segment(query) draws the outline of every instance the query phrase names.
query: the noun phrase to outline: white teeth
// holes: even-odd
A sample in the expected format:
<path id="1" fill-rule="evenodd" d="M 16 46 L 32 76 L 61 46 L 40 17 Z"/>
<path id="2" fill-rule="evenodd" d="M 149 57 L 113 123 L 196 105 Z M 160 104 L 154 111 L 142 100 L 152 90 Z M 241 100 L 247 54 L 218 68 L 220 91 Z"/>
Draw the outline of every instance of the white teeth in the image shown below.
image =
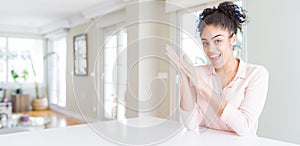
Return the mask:
<path id="1" fill-rule="evenodd" d="M 218 54 L 210 56 L 211 59 L 213 59 L 219 56 L 221 54 Z"/>

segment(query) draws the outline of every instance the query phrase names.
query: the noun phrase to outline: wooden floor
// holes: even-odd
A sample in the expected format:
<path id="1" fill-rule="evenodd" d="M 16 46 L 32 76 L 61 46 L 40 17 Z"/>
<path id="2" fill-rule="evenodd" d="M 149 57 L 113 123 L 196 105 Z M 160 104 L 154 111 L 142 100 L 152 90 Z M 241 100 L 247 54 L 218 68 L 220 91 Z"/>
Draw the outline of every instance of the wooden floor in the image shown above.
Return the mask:
<path id="1" fill-rule="evenodd" d="M 84 124 L 87 122 L 68 116 L 54 111 L 48 110 L 43 110 L 41 111 L 29 111 L 21 113 L 19 114 L 26 114 L 33 117 L 42 117 L 46 118 L 50 121 L 46 126 L 46 128 L 52 128 L 63 127 L 75 125 Z"/>

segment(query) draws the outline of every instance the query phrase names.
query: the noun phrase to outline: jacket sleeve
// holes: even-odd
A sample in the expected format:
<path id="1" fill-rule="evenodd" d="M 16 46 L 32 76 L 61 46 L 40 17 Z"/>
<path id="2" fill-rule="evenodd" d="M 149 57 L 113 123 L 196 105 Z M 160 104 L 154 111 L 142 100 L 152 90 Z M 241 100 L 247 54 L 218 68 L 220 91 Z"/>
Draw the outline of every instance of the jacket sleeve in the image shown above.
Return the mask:
<path id="1" fill-rule="evenodd" d="M 256 123 L 263 109 L 265 102 L 267 94 L 268 88 L 268 81 L 269 75 L 267 70 L 263 67 L 261 67 L 253 76 L 245 90 L 244 96 L 245 94 L 245 96 L 240 106 L 236 107 L 228 102 L 223 111 L 221 115 L 221 119 L 239 135 L 247 135 L 250 130 Z"/>
<path id="2" fill-rule="evenodd" d="M 196 105 L 198 104 L 195 104 L 193 110 L 189 112 L 187 112 L 183 110 L 180 108 L 179 112 L 180 110 L 181 121 L 188 130 L 196 130 L 194 129 L 198 128 L 203 116 L 202 116 L 198 106 Z"/>
<path id="3" fill-rule="evenodd" d="M 181 121 L 188 130 L 192 130 L 198 128 L 199 125 L 201 120 L 201 115 L 199 112 L 199 108 L 196 103 L 197 93 L 192 83 L 185 81 L 181 80 L 180 87 L 180 98 L 181 98 L 180 102 L 182 102 L 182 98 L 189 98 L 193 100 L 194 101 L 187 103 L 192 105 L 189 106 L 193 106 L 193 108 L 192 110 L 188 112 L 183 110 L 184 109 L 179 108 L 180 118 L 181 116 Z"/>

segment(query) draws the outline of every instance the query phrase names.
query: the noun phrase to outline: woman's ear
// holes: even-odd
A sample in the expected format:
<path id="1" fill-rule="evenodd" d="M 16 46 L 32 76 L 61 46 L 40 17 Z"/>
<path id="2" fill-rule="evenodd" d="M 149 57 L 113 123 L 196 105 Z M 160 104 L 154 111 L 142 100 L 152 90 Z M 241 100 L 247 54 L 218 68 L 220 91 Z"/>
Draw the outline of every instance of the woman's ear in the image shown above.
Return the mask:
<path id="1" fill-rule="evenodd" d="M 232 45 L 236 44 L 236 34 L 233 34 L 233 35 L 230 40 Z"/>

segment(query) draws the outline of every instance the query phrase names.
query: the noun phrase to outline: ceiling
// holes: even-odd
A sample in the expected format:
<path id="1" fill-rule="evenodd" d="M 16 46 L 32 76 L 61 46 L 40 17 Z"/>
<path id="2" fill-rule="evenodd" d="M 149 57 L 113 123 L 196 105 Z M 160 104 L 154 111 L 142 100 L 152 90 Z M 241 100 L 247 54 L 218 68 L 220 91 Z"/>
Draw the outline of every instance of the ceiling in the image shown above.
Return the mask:
<path id="1" fill-rule="evenodd" d="M 44 33 L 51 30 L 46 28 L 52 25 L 52 26 L 59 23 L 67 23 L 70 25 L 72 24 L 75 18 L 83 18 L 88 19 L 88 14 L 93 10 L 97 10 L 102 8 L 100 7 L 111 5 L 117 2 L 120 2 L 120 0 L 0 0 L 0 32 L 18 32 L 20 31 L 36 33 Z"/>

